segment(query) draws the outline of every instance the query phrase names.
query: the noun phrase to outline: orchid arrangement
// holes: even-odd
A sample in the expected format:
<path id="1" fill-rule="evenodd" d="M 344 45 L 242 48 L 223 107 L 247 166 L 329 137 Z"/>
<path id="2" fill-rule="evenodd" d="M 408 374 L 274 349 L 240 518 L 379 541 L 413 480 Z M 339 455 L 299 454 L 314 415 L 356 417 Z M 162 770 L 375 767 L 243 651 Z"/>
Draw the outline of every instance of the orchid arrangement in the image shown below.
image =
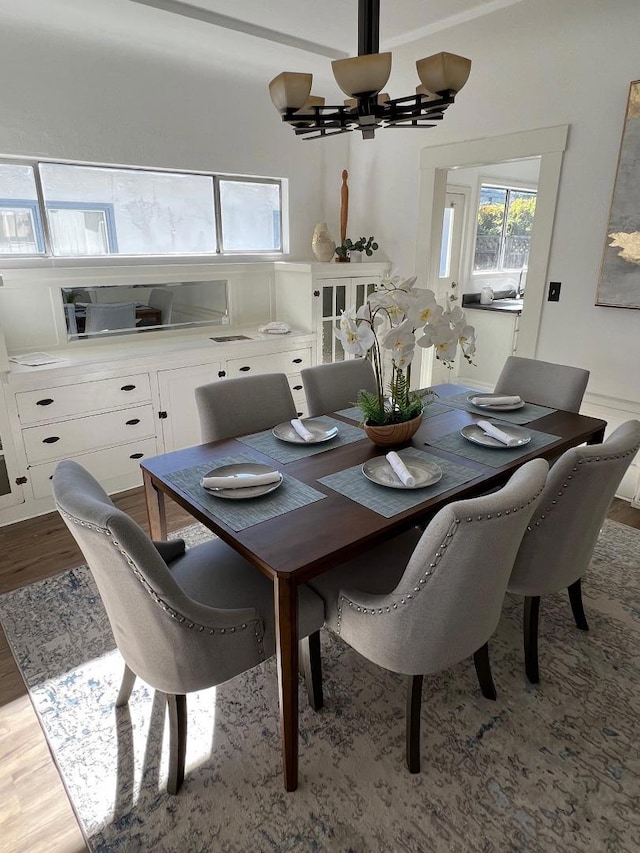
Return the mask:
<path id="1" fill-rule="evenodd" d="M 335 332 L 346 353 L 371 359 L 376 379 L 376 393 L 361 391 L 357 402 L 364 416 L 364 421 L 372 425 L 382 425 L 405 422 L 419 415 L 432 392 L 425 392 L 422 396 L 410 389 L 410 368 L 416 345 L 427 348 L 434 346 L 436 358 L 452 369 L 459 346 L 464 358 L 471 363 L 475 348 L 475 329 L 466 323 L 464 311 L 458 306 L 441 307 L 432 290 L 414 288 L 416 277 L 406 279 L 394 276 L 384 278 L 359 309 L 350 308 L 342 312 L 339 328 Z"/>

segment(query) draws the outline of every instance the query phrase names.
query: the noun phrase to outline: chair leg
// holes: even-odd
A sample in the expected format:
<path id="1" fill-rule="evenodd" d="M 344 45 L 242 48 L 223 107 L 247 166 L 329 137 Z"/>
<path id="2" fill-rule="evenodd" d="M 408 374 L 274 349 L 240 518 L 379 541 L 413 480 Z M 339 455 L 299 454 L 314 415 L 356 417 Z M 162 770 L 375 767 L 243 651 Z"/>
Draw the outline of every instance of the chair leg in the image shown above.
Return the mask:
<path id="1" fill-rule="evenodd" d="M 488 643 L 486 643 L 474 653 L 474 662 L 478 679 L 483 696 L 488 699 L 496 701 L 497 695 L 492 676 L 488 651 Z"/>
<path id="2" fill-rule="evenodd" d="M 186 745 L 187 729 L 186 696 L 182 694 L 175 695 L 167 694 L 167 701 L 170 727 L 169 746 L 169 769 L 167 787 L 167 792 L 173 795 L 177 794 L 184 780 L 185 770 Z"/>
<path id="3" fill-rule="evenodd" d="M 580 578 L 568 587 L 569 598 L 576 625 L 581 630 L 588 632 L 589 628 L 584 611 L 581 590 L 581 580 Z"/>
<path id="4" fill-rule="evenodd" d="M 304 675 L 309 704 L 313 710 L 318 711 L 323 707 L 323 696 L 320 642 L 320 632 L 317 631 L 300 641 L 300 659 L 303 676 Z"/>
<path id="5" fill-rule="evenodd" d="M 524 640 L 525 664 L 526 673 L 528 678 L 531 683 L 539 683 L 538 652 L 538 629 L 540 600 L 539 596 L 530 597 L 526 596 L 524 600 L 524 618 L 523 622 Z"/>
<path id="6" fill-rule="evenodd" d="M 406 723 L 406 763 L 410 773 L 420 773 L 420 730 L 423 675 L 409 676 L 407 688 Z"/>
<path id="7" fill-rule="evenodd" d="M 125 664 L 124 672 L 116 703 L 116 707 L 122 707 L 127 705 L 132 692 L 136 677 L 135 673 Z"/>

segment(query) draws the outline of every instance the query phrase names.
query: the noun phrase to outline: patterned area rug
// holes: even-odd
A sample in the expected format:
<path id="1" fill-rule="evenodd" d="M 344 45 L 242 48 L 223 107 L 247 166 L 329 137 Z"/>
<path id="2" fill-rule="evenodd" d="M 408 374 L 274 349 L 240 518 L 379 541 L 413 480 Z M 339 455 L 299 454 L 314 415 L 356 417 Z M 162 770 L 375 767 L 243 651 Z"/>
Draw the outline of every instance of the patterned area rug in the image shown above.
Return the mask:
<path id="1" fill-rule="evenodd" d="M 281 782 L 276 670 L 272 661 L 220 687 L 188 697 L 187 777 L 178 797 L 165 791 L 168 728 L 162 703 L 146 685 L 138 682 L 128 709 L 113 708 L 123 667 L 89 571 L 82 567 L 1 597 L 0 616 L 92 851 L 413 851 L 445 853 L 535 851 L 639 851 L 640 843 L 640 531 L 606 521 L 584 589 L 585 605 L 591 629 L 587 634 L 574 628 L 566 595 L 551 596 L 542 603 L 540 647 L 541 684 L 533 687 L 524 678 L 521 644 L 521 600 L 507 598 L 499 628 L 490 648 L 499 700 L 493 703 L 481 697 L 471 660 L 425 680 L 423 704 L 422 773 L 412 777 L 404 765 L 404 680 L 367 663 L 326 630 L 323 634 L 325 709 L 311 712 L 300 690 L 300 788 L 285 794 Z M 188 530 L 192 542 L 203 536 L 196 525 Z"/>

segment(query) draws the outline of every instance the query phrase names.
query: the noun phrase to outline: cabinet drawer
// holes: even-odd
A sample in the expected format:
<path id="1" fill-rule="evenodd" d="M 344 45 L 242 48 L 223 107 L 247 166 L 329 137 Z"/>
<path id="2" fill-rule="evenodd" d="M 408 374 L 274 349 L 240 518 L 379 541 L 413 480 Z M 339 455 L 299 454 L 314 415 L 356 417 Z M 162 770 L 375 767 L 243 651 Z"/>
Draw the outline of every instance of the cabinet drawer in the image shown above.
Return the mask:
<path id="1" fill-rule="evenodd" d="M 139 403 L 151 399 L 149 375 L 144 374 L 86 382 L 34 391 L 18 392 L 16 398 L 19 417 L 23 425 L 83 414 Z"/>
<path id="2" fill-rule="evenodd" d="M 72 457 L 84 452 L 129 442 L 135 439 L 153 436 L 155 432 L 153 406 L 147 405 L 44 425 L 32 427 L 22 430 L 27 460 L 31 464 L 52 460 Z"/>
<path id="3" fill-rule="evenodd" d="M 141 482 L 141 474 L 139 469 L 140 461 L 144 458 L 148 458 L 157 455 L 156 438 L 147 438 L 139 441 L 115 447 L 94 451 L 88 454 L 81 454 L 70 457 L 80 464 L 93 476 L 100 482 L 104 483 L 111 479 L 126 476 L 131 476 L 133 485 Z M 30 467 L 28 475 L 35 500 L 51 496 L 51 480 L 58 461 L 57 460 Z"/>
<path id="4" fill-rule="evenodd" d="M 235 359 L 227 361 L 226 370 L 228 377 L 273 373 L 297 374 L 304 368 L 311 366 L 311 348 Z"/>
<path id="5" fill-rule="evenodd" d="M 288 381 L 294 398 L 299 397 L 305 399 L 304 389 L 300 373 L 292 375 L 288 376 Z"/>

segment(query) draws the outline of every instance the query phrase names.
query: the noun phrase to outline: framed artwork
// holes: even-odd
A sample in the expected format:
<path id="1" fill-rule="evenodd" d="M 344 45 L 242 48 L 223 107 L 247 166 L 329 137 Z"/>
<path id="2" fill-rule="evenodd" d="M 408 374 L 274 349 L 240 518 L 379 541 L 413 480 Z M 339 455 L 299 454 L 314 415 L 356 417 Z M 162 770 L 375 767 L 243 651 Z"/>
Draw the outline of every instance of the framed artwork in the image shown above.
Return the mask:
<path id="1" fill-rule="evenodd" d="M 596 295 L 595 305 L 640 309 L 640 80 L 631 83 L 607 230 L 601 272 Z"/>

